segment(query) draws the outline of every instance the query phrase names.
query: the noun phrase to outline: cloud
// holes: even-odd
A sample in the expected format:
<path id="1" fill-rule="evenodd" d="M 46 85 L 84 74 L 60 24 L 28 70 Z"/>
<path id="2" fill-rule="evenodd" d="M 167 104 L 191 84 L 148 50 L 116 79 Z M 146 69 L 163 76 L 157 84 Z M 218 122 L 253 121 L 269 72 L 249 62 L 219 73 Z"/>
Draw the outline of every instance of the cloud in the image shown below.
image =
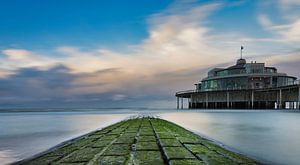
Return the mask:
<path id="1" fill-rule="evenodd" d="M 124 100 L 126 97 L 126 95 L 120 94 L 115 94 L 117 95 L 113 95 L 112 99 L 115 101 Z"/>
<path id="2" fill-rule="evenodd" d="M 272 4 L 267 5 L 267 7 L 272 8 L 270 9 L 274 10 L 274 5 L 278 5 L 277 6 L 280 10 L 275 14 L 279 14 L 279 16 L 273 17 L 273 20 L 277 20 L 276 21 L 272 21 L 272 16 L 271 14 L 267 14 L 267 8 L 264 8 L 257 18 L 259 23 L 261 24 L 264 29 L 276 35 L 281 40 L 285 42 L 296 43 L 294 42 L 299 43 L 300 41 L 300 20 L 299 16 L 300 12 L 299 8 L 300 6 L 300 1 L 298 0 L 278 0 L 276 4 L 270 3 Z M 277 21 L 278 23 L 274 23 Z"/>
<path id="3" fill-rule="evenodd" d="M 1 52 L 4 56 L 5 58 L 1 59 L 4 61 L 0 67 L 0 69 L 13 70 L 20 68 L 37 67 L 46 69 L 53 66 L 57 64 L 57 63 L 56 59 L 51 58 L 41 54 L 36 54 L 35 52 L 24 49 L 6 49 Z"/>
<path id="4" fill-rule="evenodd" d="M 278 0 L 279 6 L 280 7 L 286 10 L 297 6 L 300 6 L 300 1 L 298 0 Z"/>
<path id="5" fill-rule="evenodd" d="M 7 55 L 9 59 L 16 60 L 32 59 L 31 52 L 27 50 L 21 49 L 7 49 L 3 51 L 3 54 Z"/>
<path id="6" fill-rule="evenodd" d="M 84 107 L 93 106 L 97 107 L 131 105 L 135 106 L 158 105 L 163 105 L 162 102 L 167 102 L 170 107 L 175 107 L 170 103 L 174 98 L 175 91 L 194 88 L 193 84 L 206 76 L 208 70 L 215 66 L 224 66 L 234 63 L 239 54 L 239 47 L 241 43 L 246 43 L 247 57 L 264 61 L 268 56 L 268 64 L 279 64 L 282 59 L 286 65 L 291 61 L 300 61 L 297 54 L 291 54 L 287 57 L 280 53 L 271 56 L 260 48 L 266 45 L 256 44 L 257 39 L 266 43 L 273 42 L 274 38 L 267 38 L 261 39 L 251 38 L 235 32 L 223 34 L 212 34 L 212 28 L 207 25 L 209 15 L 223 7 L 222 3 L 199 4 L 178 2 L 165 11 L 150 16 L 148 20 L 149 26 L 148 32 L 149 36 L 136 45 L 128 45 L 127 50 L 123 51 L 103 48 L 85 49 L 78 47 L 62 45 L 49 51 L 56 54 L 52 56 L 40 52 L 23 49 L 7 49 L 2 51 L 4 64 L 0 66 L 0 92 L 0 104 L 8 106 L 16 105 L 29 106 L 80 106 Z M 298 25 L 288 25 L 281 28 L 288 30 L 291 34 L 283 34 L 281 29 L 275 25 L 267 16 L 261 15 L 260 21 L 265 28 L 291 41 L 297 30 Z M 259 50 L 255 57 L 251 52 L 256 52 Z"/>
<path id="7" fill-rule="evenodd" d="M 300 42 L 300 19 L 298 19 L 291 23 L 285 24 L 276 24 L 276 25 L 265 15 L 259 15 L 258 18 L 259 21 L 263 27 L 267 30 L 280 36 L 282 41 L 289 42 Z"/>

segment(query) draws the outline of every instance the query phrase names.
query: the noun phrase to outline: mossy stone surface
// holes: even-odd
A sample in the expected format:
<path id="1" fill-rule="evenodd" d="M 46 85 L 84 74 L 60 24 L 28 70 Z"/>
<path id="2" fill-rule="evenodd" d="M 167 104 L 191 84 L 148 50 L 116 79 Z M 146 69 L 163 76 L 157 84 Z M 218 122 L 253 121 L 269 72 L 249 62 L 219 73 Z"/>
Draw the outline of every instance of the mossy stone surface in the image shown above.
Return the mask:
<path id="1" fill-rule="evenodd" d="M 62 157 L 60 156 L 41 156 L 41 157 L 33 159 L 34 160 L 30 160 L 22 164 L 25 165 L 38 165 L 49 164 L 53 162 L 54 162 L 60 158 Z"/>
<path id="2" fill-rule="evenodd" d="M 187 159 L 185 158 L 192 159 L 190 158 L 196 159 L 196 157 L 191 154 L 188 150 L 183 147 L 164 147 L 163 149 L 165 152 L 168 159 Z"/>
<path id="3" fill-rule="evenodd" d="M 159 148 L 157 142 L 138 142 L 136 145 L 136 150 L 159 150 Z"/>
<path id="4" fill-rule="evenodd" d="M 162 139 L 173 139 L 177 138 L 173 135 L 167 132 L 163 132 L 165 133 L 157 133 L 159 138 Z"/>
<path id="5" fill-rule="evenodd" d="M 135 138 L 133 137 L 120 137 L 113 143 L 116 144 L 133 144 L 135 142 Z"/>
<path id="6" fill-rule="evenodd" d="M 97 153 L 101 152 L 103 148 L 93 148 L 87 147 L 89 148 L 84 148 L 76 151 L 72 153 L 68 156 L 62 159 L 60 162 L 86 162 L 92 159 Z"/>
<path id="7" fill-rule="evenodd" d="M 98 148 L 102 148 L 108 145 L 113 141 L 111 140 L 104 140 L 98 139 L 100 140 L 94 141 L 95 142 L 88 146 Z"/>
<path id="8" fill-rule="evenodd" d="M 207 147 L 200 144 L 195 144 L 197 145 L 186 145 L 193 153 L 197 155 L 197 157 L 201 159 L 208 164 L 227 164 L 237 164 L 232 161 L 232 160 L 227 157 L 225 157 L 222 155 L 214 151 L 208 149 Z"/>
<path id="9" fill-rule="evenodd" d="M 169 163 L 171 165 L 206 165 L 206 163 L 195 159 L 196 160 L 184 159 L 182 160 L 170 160 Z"/>
<path id="10" fill-rule="evenodd" d="M 112 156 L 125 155 L 129 154 L 130 150 L 131 150 L 131 146 L 127 144 L 114 144 L 110 146 L 109 147 L 106 151 L 105 151 L 103 155 Z"/>
<path id="11" fill-rule="evenodd" d="M 138 139 L 139 142 L 155 142 L 156 140 L 155 136 L 139 136 Z"/>
<path id="12" fill-rule="evenodd" d="M 125 165 L 127 160 L 128 160 L 128 157 L 124 156 L 101 156 L 97 161 L 97 162 L 93 164 L 98 165 Z"/>
<path id="13" fill-rule="evenodd" d="M 134 157 L 133 161 L 135 165 L 164 165 L 164 161 L 161 155 L 161 152 L 159 151 L 137 151 L 134 156 Z"/>
<path id="14" fill-rule="evenodd" d="M 176 139 L 160 139 L 160 142 L 163 147 L 180 147 L 183 145 Z"/>

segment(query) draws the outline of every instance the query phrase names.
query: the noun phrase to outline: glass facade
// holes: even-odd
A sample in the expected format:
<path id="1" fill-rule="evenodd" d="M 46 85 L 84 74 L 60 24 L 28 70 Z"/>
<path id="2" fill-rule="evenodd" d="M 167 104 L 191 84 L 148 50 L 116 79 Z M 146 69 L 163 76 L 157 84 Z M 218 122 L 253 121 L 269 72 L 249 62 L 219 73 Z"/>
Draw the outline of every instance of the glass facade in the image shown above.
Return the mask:
<path id="1" fill-rule="evenodd" d="M 277 87 L 291 85 L 293 85 L 295 80 L 293 79 L 295 78 L 287 77 L 278 77 L 277 80 Z"/>
<path id="2" fill-rule="evenodd" d="M 216 79 L 212 80 L 202 81 L 202 91 L 222 90 L 233 89 L 246 89 L 248 86 L 248 78 L 246 77 L 235 77 L 237 78 L 232 78 Z"/>
<path id="3" fill-rule="evenodd" d="M 281 73 L 277 75 L 277 69 L 273 67 L 265 67 L 265 63 L 246 63 L 245 61 L 239 62 L 240 58 L 235 66 L 233 66 L 226 69 L 218 68 L 213 69 L 208 72 L 208 79 L 203 80 L 200 86 L 197 87 L 198 90 L 205 91 L 222 90 L 245 89 L 250 89 L 276 87 L 291 85 L 293 85 L 296 79 L 295 77 L 291 77 Z"/>
<path id="4" fill-rule="evenodd" d="M 220 71 L 217 72 L 217 76 L 226 76 L 230 75 L 241 74 L 246 73 L 244 68 L 240 69 L 228 69 Z"/>

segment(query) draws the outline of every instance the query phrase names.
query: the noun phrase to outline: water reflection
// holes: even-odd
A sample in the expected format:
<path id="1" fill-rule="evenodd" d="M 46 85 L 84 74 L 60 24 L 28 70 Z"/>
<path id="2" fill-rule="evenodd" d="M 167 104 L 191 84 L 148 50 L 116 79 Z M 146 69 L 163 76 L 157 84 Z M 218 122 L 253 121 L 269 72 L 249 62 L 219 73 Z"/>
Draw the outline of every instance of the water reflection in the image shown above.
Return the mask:
<path id="1" fill-rule="evenodd" d="M 174 122 L 193 131 L 211 138 L 224 144 L 238 151 L 267 162 L 279 164 L 299 164 L 300 146 L 300 113 L 271 112 L 261 111 L 238 111 L 214 112 L 207 111 L 205 112 L 195 112 L 173 113 L 164 113 L 160 115 L 163 118 Z"/>
<path id="2" fill-rule="evenodd" d="M 103 114 L 91 113 L 93 114 L 85 113 L 66 113 L 53 112 L 31 113 L 26 112 L 24 113 L 2 113 L 0 117 L 0 164 L 8 163 L 28 157 L 43 151 L 54 146 L 61 142 L 81 135 L 96 129 L 101 128 L 121 120 L 131 115 L 132 114 Z"/>

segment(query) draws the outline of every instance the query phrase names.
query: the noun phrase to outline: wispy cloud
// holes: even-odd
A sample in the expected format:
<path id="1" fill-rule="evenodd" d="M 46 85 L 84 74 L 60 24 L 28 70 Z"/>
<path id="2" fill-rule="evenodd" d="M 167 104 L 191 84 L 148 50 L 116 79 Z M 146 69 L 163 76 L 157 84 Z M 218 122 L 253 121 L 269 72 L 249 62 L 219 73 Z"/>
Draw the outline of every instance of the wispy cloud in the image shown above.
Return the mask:
<path id="1" fill-rule="evenodd" d="M 178 90 L 193 88 L 193 84 L 205 76 L 208 69 L 217 65 L 233 63 L 238 56 L 240 44 L 248 44 L 250 52 L 258 51 L 256 58 L 265 61 L 267 57 L 268 64 L 278 64 L 282 59 L 286 63 L 300 61 L 298 54 L 290 54 L 288 59 L 279 53 L 271 55 L 267 54 L 262 50 L 256 48 L 263 45 L 256 44 L 257 40 L 268 43 L 274 42 L 274 38 L 266 38 L 260 39 L 247 36 L 237 32 L 222 34 L 212 34 L 212 27 L 207 26 L 207 19 L 212 13 L 221 9 L 225 5 L 221 3 L 198 4 L 177 2 L 165 11 L 151 15 L 148 19 L 148 30 L 149 36 L 136 45 L 127 45 L 127 50 L 123 51 L 111 49 L 96 48 L 87 50 L 74 46 L 59 46 L 50 51 L 57 55 L 51 56 L 35 51 L 23 49 L 6 49 L 2 51 L 2 60 L 6 62 L 0 67 L 0 86 L 2 90 L 0 102 L 10 104 L 18 102 L 27 102 L 34 100 L 43 103 L 52 103 L 49 105 L 69 104 L 73 105 L 85 102 L 85 105 L 109 105 L 115 105 L 114 102 L 126 104 L 134 103 L 138 106 L 139 101 L 146 105 L 150 105 L 150 102 L 162 105 L 162 101 L 170 102 L 173 98 L 174 93 Z M 266 29 L 278 34 L 285 40 L 298 42 L 298 22 L 281 26 L 275 25 L 266 15 L 260 15 L 259 20 Z M 248 58 L 253 58 L 249 53 Z"/>

